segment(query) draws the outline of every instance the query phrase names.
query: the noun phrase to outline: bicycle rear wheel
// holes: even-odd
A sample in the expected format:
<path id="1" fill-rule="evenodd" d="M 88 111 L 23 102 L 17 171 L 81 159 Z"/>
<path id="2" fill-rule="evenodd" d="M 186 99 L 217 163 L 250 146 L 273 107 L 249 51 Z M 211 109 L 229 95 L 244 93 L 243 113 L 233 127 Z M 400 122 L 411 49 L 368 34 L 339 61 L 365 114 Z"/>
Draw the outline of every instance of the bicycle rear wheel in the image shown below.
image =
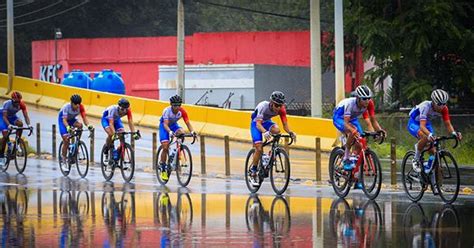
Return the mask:
<path id="1" fill-rule="evenodd" d="M 341 148 L 337 147 L 332 150 L 330 155 L 329 164 L 329 172 L 331 185 L 332 185 L 335 192 L 338 196 L 342 198 L 346 197 L 350 190 L 352 179 L 352 171 L 345 171 L 343 167 L 343 162 L 344 150 Z"/>
<path id="2" fill-rule="evenodd" d="M 454 202 L 457 198 L 459 192 L 460 184 L 460 177 L 458 168 L 457 163 L 451 153 L 444 151 L 439 153 L 439 161 L 435 161 L 439 165 L 435 168 L 436 186 L 440 195 L 440 196 L 445 203 L 450 204 Z"/>
<path id="3" fill-rule="evenodd" d="M 115 168 L 114 165 L 115 161 L 113 161 L 112 147 L 108 147 L 105 143 L 101 151 L 101 170 L 105 180 L 108 181 L 113 177 Z"/>
<path id="4" fill-rule="evenodd" d="M 365 194 L 370 200 L 374 200 L 378 195 L 380 191 L 381 187 L 382 179 L 382 175 L 380 162 L 377 155 L 371 150 L 365 150 L 365 161 L 361 173 L 360 172 L 361 177 L 361 181 L 363 185 L 363 190 Z"/>
<path id="5" fill-rule="evenodd" d="M 15 165 L 19 174 L 23 173 L 26 168 L 27 158 L 28 154 L 27 153 L 27 149 L 25 144 L 23 140 L 22 139 L 18 139 L 18 144 L 16 144 L 15 151 Z"/>
<path id="6" fill-rule="evenodd" d="M 192 159 L 191 153 L 189 149 L 186 145 L 181 145 L 181 149 L 180 153 L 176 155 L 177 159 L 176 174 L 178 181 L 181 186 L 186 187 L 189 183 L 191 179 L 192 175 L 193 164 Z"/>
<path id="7" fill-rule="evenodd" d="M 414 157 L 415 153 L 413 151 L 409 151 L 404 157 L 402 163 L 402 182 L 405 191 L 410 199 L 414 202 L 418 202 L 422 198 L 426 188 L 426 186 L 421 178 L 421 175 L 413 170 L 412 161 Z"/>
<path id="8" fill-rule="evenodd" d="M 69 159 L 63 160 L 62 153 L 63 142 L 61 141 L 60 145 L 59 146 L 58 161 L 59 159 L 59 167 L 61 172 L 65 177 L 68 176 L 71 170 L 71 165 L 69 162 L 71 161 L 67 160 Z M 69 154 L 69 150 L 66 154 L 67 154 L 66 156 L 70 155 Z M 64 163 L 63 161 L 64 161 L 66 162 Z"/>
<path id="9" fill-rule="evenodd" d="M 244 173 L 245 179 L 246 184 L 250 192 L 253 193 L 257 192 L 261 186 L 263 179 L 260 174 L 261 173 L 257 173 L 257 181 L 254 185 L 252 182 L 251 179 L 251 171 L 250 171 L 252 164 L 253 158 L 255 153 L 255 149 L 253 147 L 249 152 L 246 159 L 245 169 Z"/>
<path id="10" fill-rule="evenodd" d="M 284 149 L 277 148 L 274 152 L 274 156 L 271 167 L 270 178 L 271 184 L 274 191 L 278 196 L 284 193 L 288 187 L 290 175 L 290 162 L 289 157 L 287 153 Z"/>
<path id="11" fill-rule="evenodd" d="M 132 180 L 134 173 L 135 167 L 134 152 L 130 144 L 126 143 L 124 143 L 124 148 L 123 154 L 120 160 L 121 169 L 121 173 L 123 178 L 126 182 L 130 182 Z"/>
<path id="12" fill-rule="evenodd" d="M 78 145 L 77 150 L 75 155 L 75 159 L 76 167 L 80 176 L 83 178 L 87 175 L 89 168 L 89 157 L 86 145 L 83 141 L 80 141 Z"/>
<path id="13" fill-rule="evenodd" d="M 161 175 L 163 171 L 163 168 L 161 168 L 160 161 L 163 151 L 163 146 L 160 145 L 157 152 L 156 159 L 155 167 L 156 175 L 158 180 L 161 185 L 166 185 L 169 180 L 169 175 L 170 177 L 171 172 L 167 170 L 166 171 L 168 177 L 167 178 L 163 178 Z M 167 159 L 169 162 L 169 152 L 168 155 L 168 159 Z M 169 168 L 169 165 L 168 166 Z"/>

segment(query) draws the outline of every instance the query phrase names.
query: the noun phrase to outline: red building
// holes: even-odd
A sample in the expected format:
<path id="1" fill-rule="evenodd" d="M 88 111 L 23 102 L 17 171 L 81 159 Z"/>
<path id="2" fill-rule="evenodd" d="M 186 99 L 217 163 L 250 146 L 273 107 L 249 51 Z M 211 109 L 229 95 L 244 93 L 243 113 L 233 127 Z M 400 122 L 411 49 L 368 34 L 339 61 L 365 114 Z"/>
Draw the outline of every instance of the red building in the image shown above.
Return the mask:
<path id="1" fill-rule="evenodd" d="M 121 73 L 126 85 L 126 93 L 130 95 L 151 98 L 158 98 L 158 65 L 176 65 L 177 42 L 175 37 L 143 37 L 141 38 L 108 38 L 86 39 L 63 39 L 58 41 L 57 51 L 58 63 L 61 67 L 58 71 L 59 78 L 63 78 L 63 73 L 78 69 L 89 72 L 110 69 Z M 299 31 L 297 32 L 236 32 L 214 33 L 197 33 L 186 37 L 185 48 L 185 64 L 260 64 L 290 66 L 310 66 L 310 31 Z M 33 78 L 51 81 L 55 60 L 55 51 L 54 40 L 32 42 L 32 64 Z M 356 82 L 360 81 L 363 70 L 363 65 L 361 54 L 357 54 Z M 346 72 L 346 92 L 351 90 L 351 69 Z"/>

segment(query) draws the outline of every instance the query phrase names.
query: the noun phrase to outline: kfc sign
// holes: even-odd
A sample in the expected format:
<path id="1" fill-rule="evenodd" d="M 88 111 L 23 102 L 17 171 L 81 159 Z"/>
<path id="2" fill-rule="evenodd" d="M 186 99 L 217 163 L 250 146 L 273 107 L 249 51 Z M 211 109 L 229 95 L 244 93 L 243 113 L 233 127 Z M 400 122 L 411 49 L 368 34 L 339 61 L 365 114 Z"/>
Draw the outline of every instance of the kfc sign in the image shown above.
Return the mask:
<path id="1" fill-rule="evenodd" d="M 44 65 L 40 66 L 40 70 L 39 77 L 40 80 L 45 81 L 60 83 L 60 79 L 58 76 L 57 78 L 58 72 L 62 67 L 62 65 L 60 64 L 56 64 L 56 66 L 54 65 Z"/>

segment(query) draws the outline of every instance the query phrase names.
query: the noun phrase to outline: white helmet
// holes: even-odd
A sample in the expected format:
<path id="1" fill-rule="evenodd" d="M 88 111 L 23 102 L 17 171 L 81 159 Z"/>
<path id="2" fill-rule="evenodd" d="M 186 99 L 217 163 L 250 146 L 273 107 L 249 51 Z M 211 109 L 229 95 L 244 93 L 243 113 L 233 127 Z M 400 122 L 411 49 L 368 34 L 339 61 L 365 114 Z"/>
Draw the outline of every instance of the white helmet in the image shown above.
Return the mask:
<path id="1" fill-rule="evenodd" d="M 431 95 L 431 98 L 434 103 L 438 105 L 443 105 L 447 103 L 449 99 L 449 94 L 445 91 L 441 89 L 437 89 L 433 91 Z"/>
<path id="2" fill-rule="evenodd" d="M 357 97 L 362 98 L 371 98 L 372 96 L 372 92 L 368 86 L 364 85 L 361 85 L 357 87 L 355 91 Z"/>

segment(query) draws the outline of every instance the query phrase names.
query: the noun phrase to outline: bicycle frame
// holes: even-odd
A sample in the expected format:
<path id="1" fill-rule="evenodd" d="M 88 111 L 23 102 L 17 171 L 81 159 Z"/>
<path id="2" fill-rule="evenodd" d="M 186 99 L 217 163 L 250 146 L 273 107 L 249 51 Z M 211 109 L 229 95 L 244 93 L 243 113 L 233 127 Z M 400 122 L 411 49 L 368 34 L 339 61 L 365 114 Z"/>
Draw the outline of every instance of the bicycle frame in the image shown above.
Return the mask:
<path id="1" fill-rule="evenodd" d="M 275 150 L 280 147 L 279 141 L 280 143 L 280 138 L 284 138 L 287 137 L 291 139 L 288 145 L 291 145 L 294 141 L 294 140 L 291 135 L 287 135 L 275 134 L 277 135 L 272 135 L 273 137 L 274 138 L 270 140 L 265 142 L 262 144 L 262 148 L 271 144 L 271 152 L 270 159 L 266 168 L 267 171 L 269 171 L 272 167 L 274 163 L 275 157 Z M 260 157 L 260 164 L 262 163 L 262 159 Z"/>
<path id="2" fill-rule="evenodd" d="M 112 142 L 118 139 L 120 143 L 117 149 L 118 151 L 119 149 L 119 160 L 123 160 L 125 152 L 125 143 L 126 143 L 125 139 L 125 135 L 132 135 L 136 133 L 137 134 L 141 137 L 140 132 L 138 131 L 134 132 L 124 132 L 116 133 L 117 137 L 113 140 L 112 141 Z"/>
<path id="3" fill-rule="evenodd" d="M 424 161 L 423 157 L 425 153 L 430 151 L 433 147 L 434 149 L 434 153 L 432 154 L 436 157 L 435 158 L 432 163 L 433 163 L 429 172 L 425 173 L 423 169 L 421 171 L 422 179 L 426 181 L 425 182 L 426 184 L 429 183 L 434 190 L 434 186 L 435 187 L 434 183 L 429 176 L 429 175 L 433 173 L 433 171 L 438 169 L 440 162 L 440 154 L 446 149 L 441 148 L 441 141 L 453 139 L 457 141 L 453 147 L 454 148 L 456 148 L 458 144 L 458 140 L 453 137 L 449 137 L 443 136 L 438 138 L 434 141 L 430 143 L 430 144 L 427 148 L 423 149 L 421 153 L 420 154 L 420 162 L 423 166 L 424 162 Z"/>
<path id="4" fill-rule="evenodd" d="M 362 164 L 367 165 L 363 169 L 362 173 L 369 171 L 369 165 L 371 171 L 375 171 L 375 167 L 373 161 L 374 160 L 367 160 L 366 155 L 366 151 L 369 150 L 367 139 L 364 137 L 373 137 L 375 138 L 381 135 L 380 134 L 379 132 L 364 132 L 361 137 L 360 137 L 353 142 L 357 142 L 360 146 L 360 150 L 358 154 L 359 158 L 356 163 L 356 165 L 352 174 L 352 179 L 355 179 L 355 174 L 358 173 Z M 383 143 L 384 139 L 383 137 L 379 143 L 379 144 Z"/>
<path id="5" fill-rule="evenodd" d="M 195 136 L 191 134 L 178 134 L 180 135 L 173 136 L 170 142 L 169 147 L 170 147 L 175 144 L 176 144 L 176 153 L 175 155 L 176 157 L 173 162 L 175 168 L 177 162 L 180 158 L 181 151 L 181 147 L 184 142 L 185 137 L 193 137 L 193 142 L 192 140 L 191 144 L 194 144 L 196 140 L 196 136 Z M 170 154 L 168 154 L 168 161 L 170 161 Z M 168 164 L 171 166 L 171 163 Z M 172 139 L 177 138 L 174 140 Z"/>

